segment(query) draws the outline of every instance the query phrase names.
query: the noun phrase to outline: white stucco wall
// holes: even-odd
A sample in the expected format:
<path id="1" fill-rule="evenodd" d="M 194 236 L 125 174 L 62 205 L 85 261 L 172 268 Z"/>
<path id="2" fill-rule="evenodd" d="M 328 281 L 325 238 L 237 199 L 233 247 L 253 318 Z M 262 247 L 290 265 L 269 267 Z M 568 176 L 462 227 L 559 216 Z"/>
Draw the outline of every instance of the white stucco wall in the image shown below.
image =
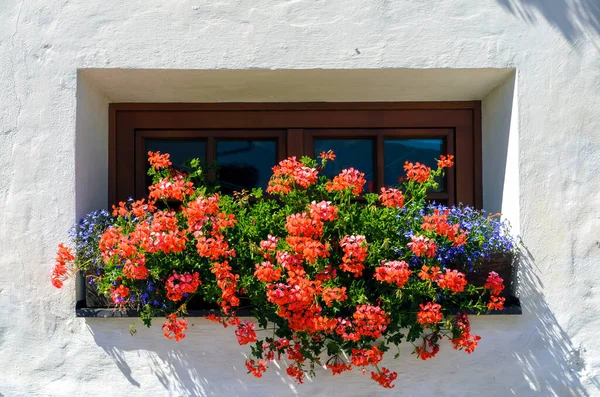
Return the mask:
<path id="1" fill-rule="evenodd" d="M 121 2 L 31 0 L 22 2 L 3 0 L 0 5 L 0 308 L 0 396 L 125 395 L 278 396 L 295 395 L 372 396 L 376 395 L 443 396 L 600 396 L 600 293 L 595 278 L 600 260 L 600 132 L 600 7 L 596 0 L 378 1 L 192 1 L 132 0 Z M 518 227 L 528 250 L 520 270 L 520 291 L 524 315 L 474 318 L 473 327 L 483 338 L 477 351 L 469 356 L 444 345 L 438 358 L 425 362 L 414 359 L 405 345 L 402 359 L 387 364 L 400 372 L 393 392 L 384 391 L 357 371 L 333 378 L 323 372 L 315 381 L 297 387 L 273 370 L 259 381 L 245 374 L 243 351 L 229 331 L 197 319 L 185 340 L 176 345 L 163 339 L 159 326 L 129 336 L 129 320 L 77 319 L 74 315 L 74 284 L 57 291 L 48 282 L 57 243 L 66 239 L 66 231 L 78 215 L 106 203 L 106 104 L 118 99 L 99 74 L 87 77 L 83 69 L 200 69 L 449 69 L 486 69 L 511 70 L 496 88 L 464 80 L 464 90 L 435 78 L 421 89 L 410 83 L 405 92 L 359 92 L 317 92 L 327 100 L 390 100 L 483 99 L 485 202 L 495 210 L 501 209 Z M 252 100 L 252 87 L 239 83 L 214 100 Z M 315 91 L 286 96 L 276 90 L 267 93 L 272 100 L 310 100 Z M 181 92 L 181 101 L 202 96 L 197 89 Z M 155 100 L 163 97 L 148 89 L 140 99 Z M 167 91 L 169 80 L 148 83 Z M 472 72 L 473 80 L 487 79 L 487 73 Z M 185 81 L 184 73 L 173 82 Z"/>

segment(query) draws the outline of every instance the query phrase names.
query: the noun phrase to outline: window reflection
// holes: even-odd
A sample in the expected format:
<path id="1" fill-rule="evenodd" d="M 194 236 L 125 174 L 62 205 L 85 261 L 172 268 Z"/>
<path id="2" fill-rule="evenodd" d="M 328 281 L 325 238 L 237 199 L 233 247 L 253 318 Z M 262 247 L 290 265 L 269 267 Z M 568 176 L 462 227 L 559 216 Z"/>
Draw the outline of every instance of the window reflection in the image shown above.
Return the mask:
<path id="1" fill-rule="evenodd" d="M 174 168 L 180 169 L 193 158 L 198 158 L 204 161 L 206 157 L 206 142 L 202 140 L 175 140 L 153 139 L 145 139 L 145 156 L 148 151 L 160 151 L 162 154 L 169 153 Z"/>
<path id="2" fill-rule="evenodd" d="M 336 155 L 336 160 L 328 162 L 322 174 L 331 179 L 340 173 L 343 169 L 352 167 L 364 173 L 367 183 L 364 188 L 366 192 L 374 192 L 374 143 L 372 139 L 315 139 L 314 144 L 314 157 L 318 157 L 321 152 L 326 152 L 332 149 Z"/>
<path id="3" fill-rule="evenodd" d="M 186 171 L 191 159 L 197 158 L 201 160 L 201 164 L 204 165 L 206 161 L 206 141 L 202 140 L 188 140 L 180 139 L 176 140 L 166 139 L 144 139 L 144 157 L 150 151 L 155 152 L 160 151 L 162 154 L 169 153 L 171 162 L 173 163 L 172 167 L 181 171 Z M 152 178 L 146 175 L 146 186 L 149 186 L 152 182 Z M 149 165 L 146 160 L 145 171 L 147 172 L 149 168 Z"/>
<path id="4" fill-rule="evenodd" d="M 439 159 L 444 149 L 444 143 L 443 139 L 384 139 L 384 182 L 385 186 L 397 186 L 399 177 L 405 175 L 404 166 L 405 161 L 414 162 L 419 162 L 428 166 L 434 169 L 438 167 L 435 158 Z M 445 182 L 441 177 L 438 181 L 439 187 L 436 191 L 445 191 Z"/>
<path id="5" fill-rule="evenodd" d="M 266 189 L 269 180 L 271 175 L 272 167 L 277 163 L 277 146 L 275 140 L 219 140 L 216 142 L 217 152 L 218 182 L 224 194 L 231 194 L 235 191 L 248 190 L 258 187 Z"/>

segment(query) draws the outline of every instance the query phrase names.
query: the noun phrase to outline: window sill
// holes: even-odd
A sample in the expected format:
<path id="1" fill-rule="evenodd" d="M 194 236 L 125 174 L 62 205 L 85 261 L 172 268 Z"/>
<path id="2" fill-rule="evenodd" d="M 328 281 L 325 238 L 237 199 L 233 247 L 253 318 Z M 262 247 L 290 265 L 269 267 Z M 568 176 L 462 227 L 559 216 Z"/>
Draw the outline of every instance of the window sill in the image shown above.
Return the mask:
<path id="1" fill-rule="evenodd" d="M 76 317 L 91 318 L 130 318 L 139 316 L 139 312 L 135 310 L 128 310 L 120 311 L 113 308 L 89 308 L 85 307 L 85 301 L 77 303 L 76 310 Z M 522 315 L 522 310 L 518 298 L 510 298 L 502 311 L 493 311 L 486 315 Z M 189 310 L 186 317 L 204 317 L 205 315 L 214 314 L 219 315 L 219 310 Z M 238 310 L 238 317 L 252 317 L 250 310 Z"/>

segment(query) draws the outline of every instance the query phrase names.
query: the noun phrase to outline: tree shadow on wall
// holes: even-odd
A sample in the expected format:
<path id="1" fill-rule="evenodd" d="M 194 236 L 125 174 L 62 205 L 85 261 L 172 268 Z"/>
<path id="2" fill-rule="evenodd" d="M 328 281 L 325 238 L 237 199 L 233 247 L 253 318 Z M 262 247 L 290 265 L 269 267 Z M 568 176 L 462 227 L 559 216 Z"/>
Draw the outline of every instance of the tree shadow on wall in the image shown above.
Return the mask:
<path id="1" fill-rule="evenodd" d="M 560 31 L 565 38 L 572 44 L 586 34 L 600 34 L 600 1 L 596 0 L 495 0 L 511 13 L 523 20 L 531 24 L 535 24 L 539 17 L 543 18 L 549 23 Z"/>
<path id="2" fill-rule="evenodd" d="M 515 382 L 520 387 L 514 389 L 515 395 L 556 396 L 590 396 L 589 389 L 584 386 L 581 379 L 585 368 L 585 364 L 582 349 L 573 345 L 568 334 L 562 329 L 547 303 L 544 296 L 544 284 L 538 276 L 539 270 L 536 266 L 532 254 L 522 246 L 519 261 L 518 279 L 520 298 L 524 317 L 528 318 L 527 325 L 529 335 L 523 335 L 527 342 L 513 353 L 522 372 L 523 381 Z M 591 384 L 600 390 L 600 384 L 597 379 L 592 379 Z"/>
<path id="3" fill-rule="evenodd" d="M 295 386 L 284 370 L 272 364 L 269 373 L 259 380 L 249 375 L 244 363 L 244 346 L 238 346 L 233 335 L 233 330 L 223 330 L 222 326 L 206 321 L 196 325 L 198 318 L 188 318 L 189 326 L 186 339 L 178 343 L 166 340 L 159 329 L 163 319 L 155 318 L 151 329 L 138 324 L 137 333 L 131 337 L 128 332 L 129 326 L 136 320 L 132 318 L 114 319 L 97 319 L 87 318 L 86 323 L 97 345 L 101 347 L 131 385 L 135 388 L 154 389 L 169 394 L 180 396 L 211 396 L 220 395 L 234 397 L 252 395 L 252 390 L 267 383 L 274 386 L 268 395 L 297 395 Z M 222 333 L 224 338 L 214 339 L 216 333 Z M 214 326 L 220 329 L 215 331 Z"/>
<path id="4" fill-rule="evenodd" d="M 111 359 L 134 389 L 148 388 L 182 396 L 199 396 L 222 395 L 226 396 L 269 395 L 329 395 L 337 390 L 345 390 L 344 395 L 358 395 L 363 389 L 353 387 L 355 380 L 346 378 L 318 379 L 312 387 L 296 388 L 283 369 L 273 365 L 260 380 L 248 375 L 244 363 L 244 356 L 247 346 L 238 346 L 230 329 L 224 330 L 220 325 L 194 318 L 189 318 L 188 336 L 178 344 L 163 338 L 160 329 L 161 319 L 157 317 L 151 330 L 140 325 L 136 336 L 129 336 L 128 329 L 134 319 L 101 319 L 87 318 L 86 323 L 97 345 L 105 351 L 107 364 Z M 513 322 L 515 328 L 506 327 L 512 320 L 494 316 L 477 320 L 491 324 L 496 320 L 503 331 L 495 330 L 498 336 L 505 337 L 504 353 L 500 362 L 490 361 L 488 356 L 484 358 L 486 368 L 477 368 L 475 361 L 451 369 L 440 362 L 397 363 L 405 379 L 419 379 L 427 384 L 427 376 L 423 377 L 423 370 L 433 373 L 431 383 L 437 383 L 442 378 L 446 379 L 441 389 L 451 395 L 456 391 L 452 386 L 461 387 L 475 395 L 478 391 L 469 386 L 470 377 L 469 366 L 484 375 L 492 377 L 489 381 L 491 389 L 486 392 L 489 396 L 531 396 L 588 397 L 595 394 L 594 388 L 600 391 L 599 379 L 586 379 L 585 351 L 571 342 L 569 335 L 562 329 L 544 297 L 545 288 L 531 254 L 522 247 L 517 276 L 523 314 L 521 320 Z M 424 396 L 432 390 L 415 389 L 411 392 L 411 396 Z M 447 376 L 452 373 L 456 381 L 449 384 Z M 383 394 L 383 390 L 374 389 L 372 395 Z M 399 377 L 396 386 L 404 387 Z M 464 368 L 461 373 L 455 373 L 458 367 Z M 488 347 L 490 353 L 499 348 Z"/>

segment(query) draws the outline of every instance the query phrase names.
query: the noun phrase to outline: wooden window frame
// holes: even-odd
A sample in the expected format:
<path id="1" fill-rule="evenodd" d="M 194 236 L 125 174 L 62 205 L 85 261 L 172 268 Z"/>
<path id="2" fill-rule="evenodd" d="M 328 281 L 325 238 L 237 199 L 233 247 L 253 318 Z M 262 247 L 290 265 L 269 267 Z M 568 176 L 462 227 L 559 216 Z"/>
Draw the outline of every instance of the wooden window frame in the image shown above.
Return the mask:
<path id="1" fill-rule="evenodd" d="M 448 172 L 448 192 L 432 194 L 431 199 L 447 200 L 449 205 L 461 202 L 481 209 L 482 203 L 481 138 L 481 101 L 460 102 L 336 103 L 229 103 L 207 104 L 183 103 L 115 103 L 109 105 L 109 200 L 110 204 L 132 197 L 142 197 L 145 191 L 144 178 L 136 177 L 136 170 L 143 169 L 146 159 L 142 143 L 145 137 L 166 138 L 207 138 L 207 163 L 216 158 L 209 147 L 215 147 L 213 139 L 278 139 L 278 160 L 286 157 L 312 154 L 313 138 L 373 137 L 377 154 L 375 168 L 377 189 L 383 185 L 383 141 L 388 138 L 445 138 L 447 152 L 456 156 L 456 166 Z"/>

